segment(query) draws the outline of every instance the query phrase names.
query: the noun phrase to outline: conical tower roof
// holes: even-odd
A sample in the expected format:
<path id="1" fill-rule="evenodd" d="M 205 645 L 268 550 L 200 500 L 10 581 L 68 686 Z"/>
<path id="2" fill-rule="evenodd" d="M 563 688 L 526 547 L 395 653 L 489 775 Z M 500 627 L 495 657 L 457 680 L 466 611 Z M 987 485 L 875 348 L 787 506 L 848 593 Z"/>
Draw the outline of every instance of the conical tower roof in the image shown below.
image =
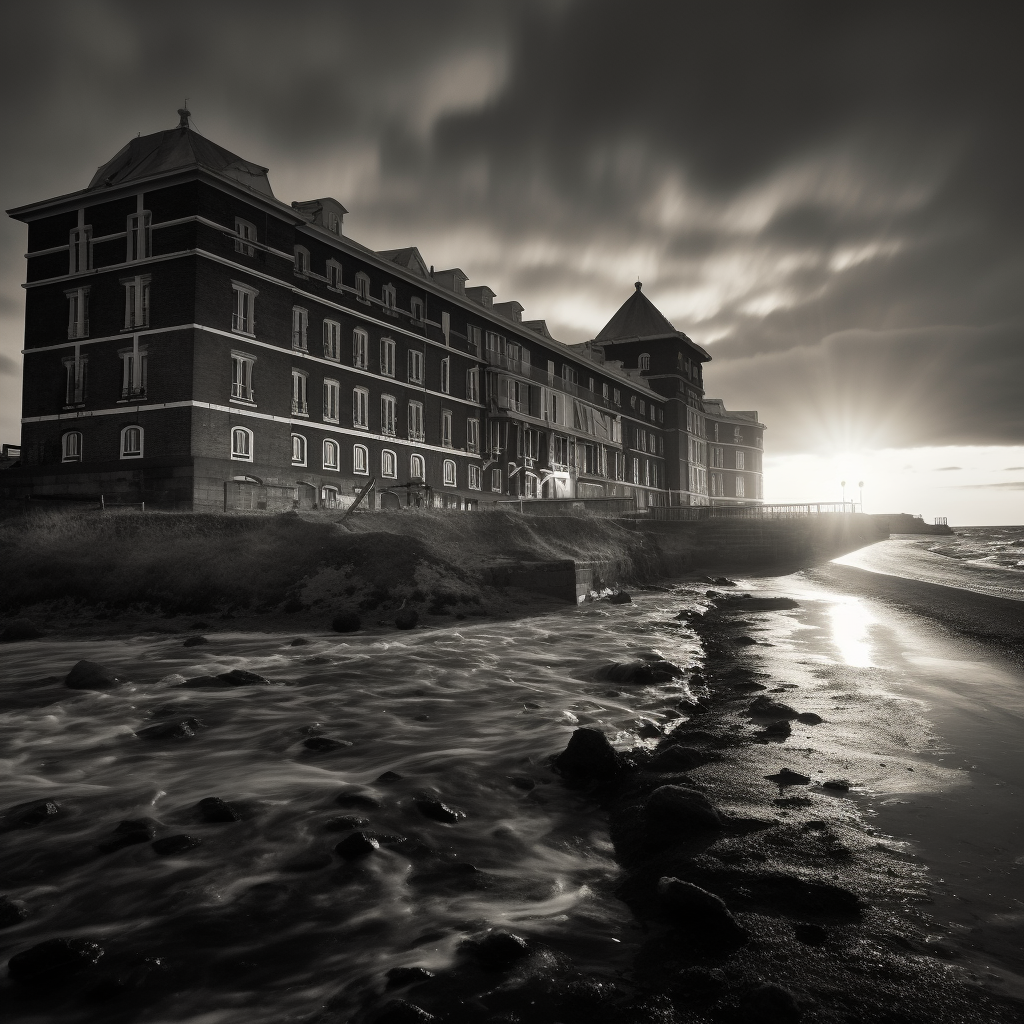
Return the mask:
<path id="1" fill-rule="evenodd" d="M 594 341 L 601 342 L 639 338 L 660 337 L 679 334 L 674 326 L 643 293 L 641 283 L 637 281 L 634 293 L 627 299 L 596 337 Z"/>

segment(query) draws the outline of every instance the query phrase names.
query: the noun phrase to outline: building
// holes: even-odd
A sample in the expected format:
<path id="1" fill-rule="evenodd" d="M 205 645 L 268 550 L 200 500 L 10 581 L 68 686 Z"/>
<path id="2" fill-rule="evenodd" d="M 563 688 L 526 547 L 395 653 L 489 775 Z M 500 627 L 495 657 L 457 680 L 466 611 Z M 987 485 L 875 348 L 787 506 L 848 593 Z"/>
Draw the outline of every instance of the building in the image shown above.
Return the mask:
<path id="1" fill-rule="evenodd" d="M 709 496 L 712 504 L 721 505 L 759 503 L 763 501 L 763 433 L 766 427 L 759 421 L 757 411 L 729 412 L 721 399 L 704 399 L 708 445 L 707 464 Z"/>
<path id="2" fill-rule="evenodd" d="M 0 494 L 94 495 L 164 507 L 213 510 L 346 507 L 361 493 L 375 509 L 423 504 L 464 509 L 507 498 L 634 497 L 639 506 L 709 503 L 702 365 L 710 355 L 668 322 L 637 288 L 593 342 L 569 347 L 552 338 L 543 320 L 524 321 L 521 303 L 502 301 L 485 285 L 471 287 L 459 268 L 435 271 L 413 247 L 376 253 L 344 235 L 345 208 L 331 197 L 287 204 L 274 197 L 266 169 L 227 151 L 192 131 L 186 110 L 176 128 L 133 140 L 99 169 L 84 190 L 8 211 L 28 226 L 22 458 L 0 482 Z"/>

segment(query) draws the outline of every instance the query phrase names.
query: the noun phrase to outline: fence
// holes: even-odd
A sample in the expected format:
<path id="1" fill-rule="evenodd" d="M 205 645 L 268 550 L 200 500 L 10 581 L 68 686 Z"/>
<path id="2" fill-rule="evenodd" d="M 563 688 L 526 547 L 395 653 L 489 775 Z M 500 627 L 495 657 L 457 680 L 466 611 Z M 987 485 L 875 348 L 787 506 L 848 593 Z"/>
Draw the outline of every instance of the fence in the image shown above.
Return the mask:
<path id="1" fill-rule="evenodd" d="M 644 517 L 650 521 L 697 521 L 711 519 L 780 519 L 797 518 L 822 514 L 852 514 L 858 510 L 854 502 L 836 503 L 773 504 L 734 506 L 693 506 L 649 507 Z"/>
<path id="2" fill-rule="evenodd" d="M 545 499 L 528 499 L 500 500 L 488 507 L 504 510 L 520 511 L 533 515 L 569 515 L 587 513 L 600 516 L 615 518 L 634 514 L 637 508 L 636 499 L 631 497 L 617 497 L 613 498 Z"/>

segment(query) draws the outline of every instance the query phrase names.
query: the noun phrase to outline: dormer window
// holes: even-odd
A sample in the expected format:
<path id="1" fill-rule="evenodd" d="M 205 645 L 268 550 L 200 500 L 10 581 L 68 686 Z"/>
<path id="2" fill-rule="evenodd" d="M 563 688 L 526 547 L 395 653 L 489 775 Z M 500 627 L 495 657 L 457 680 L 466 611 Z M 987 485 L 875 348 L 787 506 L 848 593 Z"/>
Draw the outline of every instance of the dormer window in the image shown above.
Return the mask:
<path id="1" fill-rule="evenodd" d="M 309 252 L 304 247 L 296 246 L 294 250 L 294 272 L 298 275 L 303 276 L 307 276 L 309 272 Z"/>
<path id="2" fill-rule="evenodd" d="M 363 302 L 369 302 L 370 281 L 369 276 L 362 272 L 356 273 L 355 282 L 357 298 Z"/>
<path id="3" fill-rule="evenodd" d="M 326 221 L 328 230 L 335 234 L 341 234 L 341 220 L 336 212 L 330 211 L 327 215 Z"/>
<path id="4" fill-rule="evenodd" d="M 644 353 L 639 356 L 639 368 L 642 372 L 650 369 L 650 356 L 648 353 Z"/>

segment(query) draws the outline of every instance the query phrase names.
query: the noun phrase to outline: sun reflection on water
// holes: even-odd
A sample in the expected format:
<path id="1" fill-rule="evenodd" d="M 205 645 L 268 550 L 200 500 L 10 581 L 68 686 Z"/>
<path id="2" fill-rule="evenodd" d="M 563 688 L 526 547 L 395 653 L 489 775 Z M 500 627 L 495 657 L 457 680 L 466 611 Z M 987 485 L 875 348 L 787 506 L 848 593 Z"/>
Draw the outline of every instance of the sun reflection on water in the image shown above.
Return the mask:
<path id="1" fill-rule="evenodd" d="M 868 628 L 875 620 L 858 598 L 839 598 L 829 609 L 832 622 L 832 638 L 844 662 L 848 665 L 856 667 L 873 667 L 870 642 L 868 638 Z"/>

